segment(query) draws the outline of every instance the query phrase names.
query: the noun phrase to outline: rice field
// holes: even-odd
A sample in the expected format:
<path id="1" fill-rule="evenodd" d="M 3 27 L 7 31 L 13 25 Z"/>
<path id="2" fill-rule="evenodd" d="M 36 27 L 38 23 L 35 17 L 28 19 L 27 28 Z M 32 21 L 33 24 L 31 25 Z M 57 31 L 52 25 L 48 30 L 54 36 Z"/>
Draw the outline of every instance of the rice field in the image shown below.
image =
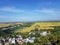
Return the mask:
<path id="1" fill-rule="evenodd" d="M 20 28 L 15 31 L 16 32 L 28 32 L 35 29 L 36 28 L 38 28 L 40 30 L 45 30 L 43 29 L 47 30 L 51 29 L 49 30 L 54 30 L 54 26 L 60 26 L 60 22 L 36 22 L 31 25 L 32 26 L 27 27 L 25 26 L 24 28 L 23 26 L 21 30 Z M 0 28 L 3 27 L 12 26 L 16 24 L 17 23 L 7 23 L 5 24 L 0 24 Z M 28 23 L 28 25 L 29 25 L 29 24 Z"/>
<path id="2" fill-rule="evenodd" d="M 0 24 L 0 29 L 2 27 L 6 27 L 15 25 L 16 24 L 11 24 L 7 23 L 9 24 Z"/>
<path id="3" fill-rule="evenodd" d="M 54 30 L 54 26 L 60 26 L 60 22 L 38 22 L 37 24 L 37 22 L 32 25 L 33 26 L 27 27 L 24 29 L 16 31 L 17 32 L 28 32 L 35 29 L 36 28 L 38 28 L 40 30 L 45 30 L 43 29 L 47 30 L 51 29 L 49 30 Z"/>

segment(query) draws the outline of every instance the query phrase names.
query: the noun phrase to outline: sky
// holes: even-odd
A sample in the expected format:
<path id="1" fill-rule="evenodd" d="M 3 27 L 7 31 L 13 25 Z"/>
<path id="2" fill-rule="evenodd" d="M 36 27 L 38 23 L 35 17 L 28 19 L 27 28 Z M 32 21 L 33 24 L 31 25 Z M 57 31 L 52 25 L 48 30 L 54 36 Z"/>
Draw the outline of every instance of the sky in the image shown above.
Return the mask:
<path id="1" fill-rule="evenodd" d="M 60 0 L 0 0 L 0 22 L 19 22 L 32 21 L 55 21 L 59 20 L 60 22 Z"/>

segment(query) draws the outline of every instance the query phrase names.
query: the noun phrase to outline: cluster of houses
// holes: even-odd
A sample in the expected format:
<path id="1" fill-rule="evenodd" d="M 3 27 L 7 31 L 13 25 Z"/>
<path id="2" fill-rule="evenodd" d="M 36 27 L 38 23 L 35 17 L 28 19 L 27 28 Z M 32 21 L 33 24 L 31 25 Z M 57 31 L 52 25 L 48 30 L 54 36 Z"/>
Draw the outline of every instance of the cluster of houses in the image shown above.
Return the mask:
<path id="1" fill-rule="evenodd" d="M 6 38 L 0 37 L 0 45 L 10 45 L 10 44 L 14 45 L 19 44 L 20 45 L 27 44 L 27 42 L 32 43 L 34 43 L 34 38 L 30 38 L 30 37 L 23 39 L 21 35 L 16 35 L 16 37 L 8 37 Z"/>
<path id="2" fill-rule="evenodd" d="M 42 31 L 37 33 L 40 34 L 42 36 L 50 35 L 52 33 L 49 31 Z M 35 32 L 31 32 L 28 34 L 32 34 L 35 35 Z"/>
<path id="3" fill-rule="evenodd" d="M 46 31 L 41 31 L 43 32 L 36 31 L 33 31 L 29 32 L 29 35 L 36 35 L 31 37 L 30 36 L 25 38 L 24 38 L 19 34 L 15 36 L 17 37 L 8 37 L 6 38 L 0 37 L 0 45 L 4 45 L 2 44 L 9 45 L 11 44 L 16 45 L 18 43 L 20 45 L 26 44 L 27 45 L 28 42 L 32 44 L 33 42 L 34 44 L 35 39 L 37 39 L 41 36 L 39 35 L 43 36 L 50 35 L 51 34 L 49 30 L 48 32 Z M 38 35 L 40 36 L 35 36 Z M 25 36 L 26 36 L 26 35 L 25 34 Z"/>

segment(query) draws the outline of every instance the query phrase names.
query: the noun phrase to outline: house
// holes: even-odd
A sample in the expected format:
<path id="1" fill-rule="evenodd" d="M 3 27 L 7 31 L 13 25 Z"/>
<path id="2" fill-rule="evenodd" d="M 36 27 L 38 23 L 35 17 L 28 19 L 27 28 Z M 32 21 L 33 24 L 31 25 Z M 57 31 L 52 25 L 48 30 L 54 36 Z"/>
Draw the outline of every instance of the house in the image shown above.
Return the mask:
<path id="1" fill-rule="evenodd" d="M 42 36 L 50 35 L 52 33 L 49 31 L 44 31 L 39 34 Z"/>

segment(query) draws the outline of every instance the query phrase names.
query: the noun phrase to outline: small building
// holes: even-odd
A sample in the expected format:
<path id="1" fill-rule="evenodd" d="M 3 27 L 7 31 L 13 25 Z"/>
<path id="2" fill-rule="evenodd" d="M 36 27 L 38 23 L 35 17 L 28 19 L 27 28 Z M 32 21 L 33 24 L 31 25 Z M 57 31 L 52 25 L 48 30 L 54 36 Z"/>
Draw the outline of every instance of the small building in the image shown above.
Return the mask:
<path id="1" fill-rule="evenodd" d="M 42 36 L 50 35 L 52 33 L 49 31 L 44 31 L 39 34 Z"/>

